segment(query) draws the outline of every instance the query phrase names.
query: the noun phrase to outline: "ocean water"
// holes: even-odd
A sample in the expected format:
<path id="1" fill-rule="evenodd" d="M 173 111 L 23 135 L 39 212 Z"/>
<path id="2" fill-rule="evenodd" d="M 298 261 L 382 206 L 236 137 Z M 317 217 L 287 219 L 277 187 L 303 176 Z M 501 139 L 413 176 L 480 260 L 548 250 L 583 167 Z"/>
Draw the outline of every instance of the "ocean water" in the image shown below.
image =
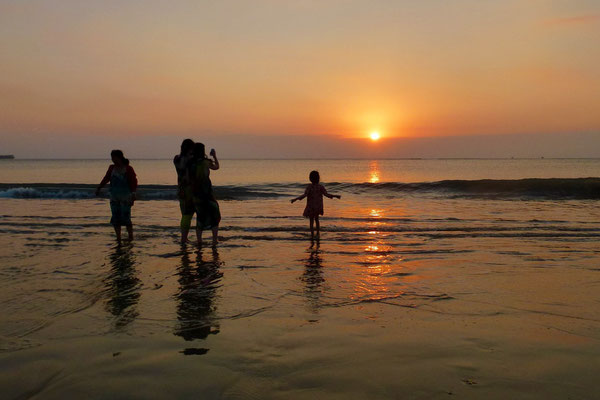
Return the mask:
<path id="1" fill-rule="evenodd" d="M 134 243 L 116 246 L 107 199 L 92 196 L 109 163 L 103 160 L 0 160 L 0 303 L 3 309 L 0 320 L 0 386 L 9 398 L 62 398 L 66 396 L 92 398 L 449 398 L 595 398 L 600 393 L 595 372 L 600 365 L 599 247 L 600 231 L 600 160 L 221 160 L 222 168 L 211 175 L 223 216 L 217 249 L 179 246 L 179 208 L 174 196 L 175 174 L 170 160 L 131 160 L 140 180 L 139 199 L 133 208 Z M 311 242 L 301 202 L 290 204 L 289 199 L 302 193 L 311 169 L 319 169 L 324 186 L 342 199 L 326 200 L 320 240 Z"/>

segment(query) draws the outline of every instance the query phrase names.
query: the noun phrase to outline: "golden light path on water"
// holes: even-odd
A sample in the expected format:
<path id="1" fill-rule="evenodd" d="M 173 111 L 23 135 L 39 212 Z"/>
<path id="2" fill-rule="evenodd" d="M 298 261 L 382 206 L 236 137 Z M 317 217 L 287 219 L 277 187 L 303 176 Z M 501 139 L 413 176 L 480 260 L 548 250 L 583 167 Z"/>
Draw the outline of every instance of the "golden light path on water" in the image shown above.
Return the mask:
<path id="1" fill-rule="evenodd" d="M 380 172 L 379 165 L 377 161 L 371 161 L 369 164 L 370 175 L 369 180 L 370 183 L 378 183 L 380 180 Z"/>
<path id="2" fill-rule="evenodd" d="M 356 285 L 353 297 L 357 299 L 362 299 L 375 300 L 397 295 L 403 292 L 396 290 L 394 291 L 389 285 L 391 278 L 393 280 L 394 270 L 402 267 L 397 263 L 402 259 L 395 259 L 392 252 L 392 248 L 386 240 L 388 234 L 380 230 L 389 223 L 380 220 L 385 216 L 385 209 L 368 209 L 362 212 L 367 215 L 371 220 L 368 235 L 369 239 L 360 258 L 359 265 L 365 270 L 359 274 L 360 278 Z"/>
<path id="3" fill-rule="evenodd" d="M 365 269 L 361 274 L 353 295 L 356 299 L 363 299 L 375 300 L 403 294 L 404 290 L 399 290 L 397 285 L 390 286 L 400 277 L 409 278 L 410 273 L 405 271 L 402 257 L 395 255 L 388 239 L 391 234 L 382 228 L 390 224 L 384 218 L 386 214 L 386 210 L 382 208 L 367 208 L 359 213 L 367 216 L 370 220 L 368 235 L 369 239 L 360 258 L 359 265 Z M 377 160 L 369 161 L 369 169 L 368 182 L 373 184 L 381 182 L 380 164 Z"/>

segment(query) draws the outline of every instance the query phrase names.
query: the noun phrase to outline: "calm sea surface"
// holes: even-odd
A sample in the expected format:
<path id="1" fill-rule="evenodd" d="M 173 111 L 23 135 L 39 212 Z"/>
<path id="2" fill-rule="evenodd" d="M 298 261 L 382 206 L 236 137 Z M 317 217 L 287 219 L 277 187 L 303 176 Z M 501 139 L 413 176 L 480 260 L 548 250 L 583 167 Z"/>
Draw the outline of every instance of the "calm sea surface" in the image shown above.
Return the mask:
<path id="1" fill-rule="evenodd" d="M 110 162 L 95 160 L 0 160 L 0 367 L 0 387 L 7 398 L 228 398 L 450 398 L 594 398 L 600 395 L 596 374 L 600 365 L 600 266 L 600 160 L 221 160 L 222 168 L 211 173 L 223 216 L 218 249 L 179 246 L 179 208 L 174 196 L 175 173 L 170 160 L 131 160 L 139 179 L 141 200 L 132 208 L 135 238 L 131 245 L 115 246 L 107 199 L 92 197 Z M 311 243 L 301 202 L 290 204 L 289 199 L 302 193 L 312 169 L 320 170 L 323 185 L 342 200 L 326 200 L 320 241 Z"/>
<path id="2" fill-rule="evenodd" d="M 314 169 L 319 169 L 323 182 L 402 182 L 406 183 L 448 180 L 547 178 L 575 178 L 600 176 L 600 159 L 570 159 L 558 160 L 554 159 L 508 160 L 427 160 L 221 160 L 222 167 L 214 178 L 216 185 L 239 185 L 250 184 L 308 182 L 308 173 Z M 96 184 L 100 181 L 110 162 L 109 160 L 0 160 L 0 183 L 81 183 Z M 137 173 L 141 184 L 159 184 L 166 185 L 174 183 L 174 170 L 171 160 L 132 160 L 131 162 Z"/>

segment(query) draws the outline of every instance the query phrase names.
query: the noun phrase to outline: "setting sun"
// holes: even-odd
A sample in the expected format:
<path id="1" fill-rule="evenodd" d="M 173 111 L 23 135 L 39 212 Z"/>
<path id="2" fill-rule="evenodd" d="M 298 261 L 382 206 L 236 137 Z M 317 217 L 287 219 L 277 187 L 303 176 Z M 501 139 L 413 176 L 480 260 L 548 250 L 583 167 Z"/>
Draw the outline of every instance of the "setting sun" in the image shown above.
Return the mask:
<path id="1" fill-rule="evenodd" d="M 374 131 L 370 133 L 370 138 L 372 141 L 376 141 L 380 139 L 381 136 L 380 136 L 379 132 L 375 131 Z"/>

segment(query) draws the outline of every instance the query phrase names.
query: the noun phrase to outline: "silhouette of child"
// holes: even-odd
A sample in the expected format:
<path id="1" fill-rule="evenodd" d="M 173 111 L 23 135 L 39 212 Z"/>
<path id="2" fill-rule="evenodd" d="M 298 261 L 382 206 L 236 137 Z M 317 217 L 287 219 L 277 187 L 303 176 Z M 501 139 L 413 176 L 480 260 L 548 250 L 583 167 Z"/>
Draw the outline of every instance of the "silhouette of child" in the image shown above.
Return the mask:
<path id="1" fill-rule="evenodd" d="M 312 182 L 306 188 L 304 194 L 291 200 L 291 204 L 306 197 L 307 199 L 307 203 L 302 216 L 309 218 L 310 224 L 311 238 L 315 238 L 314 229 L 314 224 L 316 221 L 316 236 L 319 237 L 320 231 L 319 215 L 323 215 L 323 197 L 342 199 L 340 195 L 333 195 L 328 193 L 324 187 L 320 183 L 320 176 L 318 171 L 311 171 L 309 175 L 309 180 Z"/>

